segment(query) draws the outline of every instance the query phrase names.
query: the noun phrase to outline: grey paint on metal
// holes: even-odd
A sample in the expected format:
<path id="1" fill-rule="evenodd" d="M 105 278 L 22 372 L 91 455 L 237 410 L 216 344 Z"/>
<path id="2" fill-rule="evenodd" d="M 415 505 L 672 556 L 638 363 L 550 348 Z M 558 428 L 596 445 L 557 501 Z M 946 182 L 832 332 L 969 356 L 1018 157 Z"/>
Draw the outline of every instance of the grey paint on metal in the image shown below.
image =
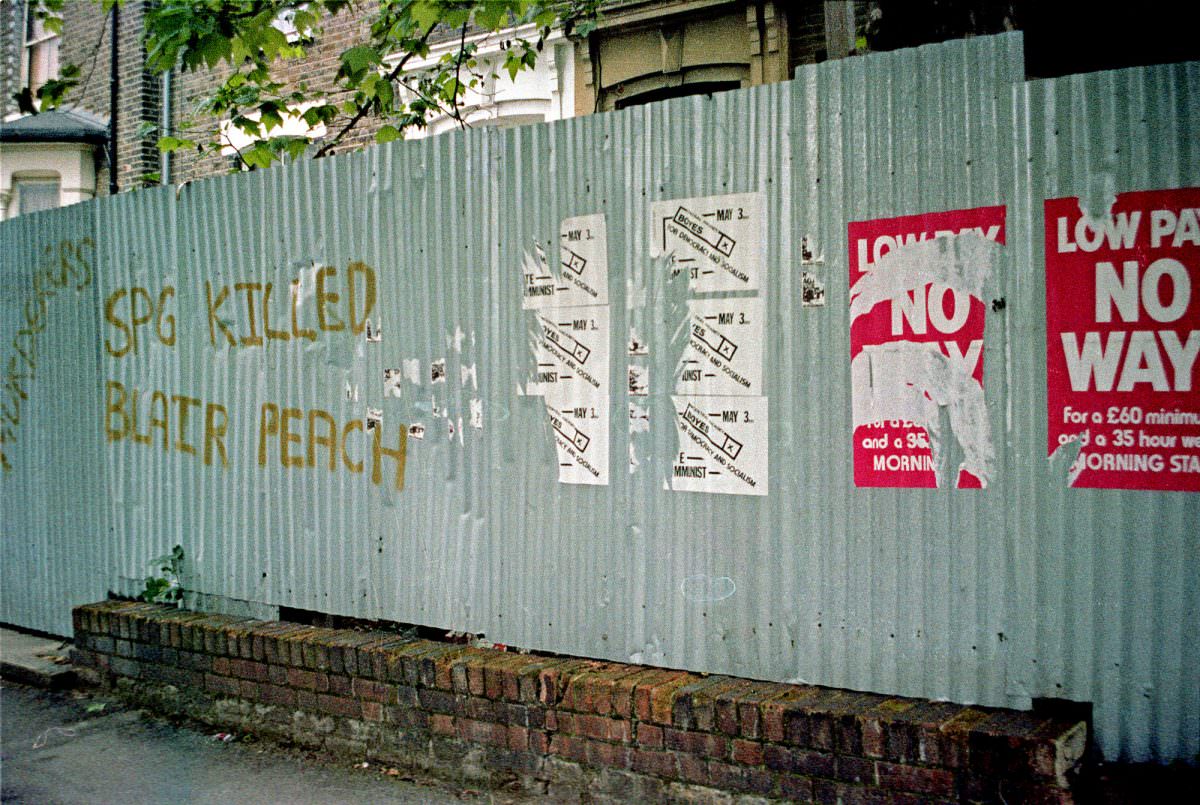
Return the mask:
<path id="1" fill-rule="evenodd" d="M 54 438 L 51 421 L 22 433 L 15 449 L 22 469 L 4 478 L 4 621 L 66 633 L 68 603 L 139 587 L 148 560 L 182 543 L 189 559 L 188 587 L 241 612 L 287 606 L 483 633 L 499 642 L 579 655 L 984 704 L 1028 707 L 1035 696 L 1095 701 L 1099 744 L 1108 758 L 1191 758 L 1200 748 L 1199 658 L 1197 496 L 1065 489 L 1065 470 L 1045 459 L 1045 347 L 1041 199 L 1198 184 L 1196 66 L 1149 68 L 1024 85 L 1020 35 L 1003 35 L 804 67 L 787 83 L 505 131 L 471 131 L 250 174 L 131 194 L 3 224 L 4 338 L 19 325 L 17 301 L 34 252 L 64 233 L 96 237 L 98 286 L 54 336 L 53 371 L 83 379 L 63 405 L 73 447 Z M 987 317 L 985 390 L 1000 470 L 988 490 L 854 489 L 851 456 L 847 221 L 1006 204 L 1008 233 L 993 289 L 1008 305 Z M 770 493 L 764 497 L 670 493 L 662 486 L 677 447 L 667 386 L 680 292 L 650 260 L 649 207 L 656 200 L 761 191 L 767 215 L 765 383 L 770 405 Z M 554 258 L 561 218 L 601 211 L 608 221 L 611 320 L 610 485 L 560 486 L 543 400 L 514 393 L 531 369 L 519 266 L 536 241 Z M 302 278 L 301 326 L 313 326 L 313 266 L 332 266 L 343 319 L 348 267 L 357 260 L 376 270 L 378 344 L 347 332 L 230 348 L 211 345 L 205 283 L 231 292 L 215 316 L 243 335 L 246 299 L 235 283 L 272 283 L 285 330 L 291 280 Z M 275 435 L 259 461 L 261 423 L 289 408 L 325 410 L 341 427 L 377 408 L 391 447 L 400 423 L 425 425 L 424 439 L 408 439 L 404 491 L 370 481 L 370 440 L 351 429 L 349 457 L 366 456 L 366 477 L 337 466 L 283 467 Z M 228 467 L 157 445 L 104 440 L 104 382 L 215 401 L 228 412 Z M 168 347 L 144 328 L 138 354 L 116 359 L 104 352 L 103 299 L 134 284 L 154 299 L 170 284 L 177 339 Z M 651 433 L 637 435 L 638 471 L 628 472 L 624 342 L 632 320 L 651 335 Z M 804 266 L 826 285 L 825 307 L 801 307 L 800 242 L 807 236 L 824 262 Z M 383 396 L 382 373 L 416 359 L 421 383 L 403 381 L 400 399 Z M 290 418 L 297 454 L 307 460 L 308 420 Z M 42 412 L 56 401 L 49 373 L 31 395 Z M 650 306 L 629 311 L 627 283 L 649 287 Z M 483 430 L 468 426 L 471 398 L 483 400 Z M 430 365 L 445 360 L 446 383 L 431 383 Z M 461 378 L 474 365 L 478 389 Z"/>

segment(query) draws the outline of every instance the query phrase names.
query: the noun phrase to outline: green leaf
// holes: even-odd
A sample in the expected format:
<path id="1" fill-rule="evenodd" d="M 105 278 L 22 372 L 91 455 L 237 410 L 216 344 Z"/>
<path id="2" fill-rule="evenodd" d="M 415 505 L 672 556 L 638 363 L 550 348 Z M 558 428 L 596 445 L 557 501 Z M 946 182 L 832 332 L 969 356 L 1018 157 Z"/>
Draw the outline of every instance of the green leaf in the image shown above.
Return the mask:
<path id="1" fill-rule="evenodd" d="M 380 64 L 382 60 L 378 50 L 372 47 L 364 46 L 357 46 L 344 51 L 341 55 L 342 64 L 347 68 L 347 72 L 357 75 L 363 73 L 372 65 Z"/>
<path id="2" fill-rule="evenodd" d="M 215 67 L 222 59 L 230 58 L 232 53 L 232 44 L 229 39 L 218 34 L 210 34 L 201 39 L 197 44 L 196 49 L 209 68 Z"/>
<path id="3" fill-rule="evenodd" d="M 184 148 L 191 148 L 196 146 L 195 141 L 189 139 L 179 138 L 168 136 L 158 138 L 157 147 L 161 152 L 168 153 Z"/>
<path id="4" fill-rule="evenodd" d="M 268 144 L 260 141 L 245 150 L 241 151 L 241 157 L 246 164 L 253 168 L 265 168 L 270 166 L 275 159 L 275 155 L 271 150 Z"/>
<path id="5" fill-rule="evenodd" d="M 391 142 L 402 138 L 402 133 L 395 127 L 389 124 L 383 126 L 377 131 L 375 136 L 376 142 L 381 144 Z"/>
<path id="6" fill-rule="evenodd" d="M 441 11 L 437 3 L 430 0 L 418 0 L 412 4 L 409 12 L 412 18 L 423 31 L 431 29 L 441 20 Z"/>

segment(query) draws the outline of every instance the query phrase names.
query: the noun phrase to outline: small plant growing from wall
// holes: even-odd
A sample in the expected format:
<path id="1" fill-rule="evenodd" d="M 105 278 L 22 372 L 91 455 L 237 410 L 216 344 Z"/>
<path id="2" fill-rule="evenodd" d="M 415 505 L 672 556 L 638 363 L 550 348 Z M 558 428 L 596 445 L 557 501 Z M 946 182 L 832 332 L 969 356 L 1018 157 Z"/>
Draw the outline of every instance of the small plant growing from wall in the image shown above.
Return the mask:
<path id="1" fill-rule="evenodd" d="M 158 575 L 151 575 L 145 578 L 145 588 L 138 598 L 146 602 L 174 604 L 182 607 L 183 591 L 181 581 L 185 558 L 182 546 L 176 544 L 170 553 L 152 560 L 149 564 L 158 571 Z"/>

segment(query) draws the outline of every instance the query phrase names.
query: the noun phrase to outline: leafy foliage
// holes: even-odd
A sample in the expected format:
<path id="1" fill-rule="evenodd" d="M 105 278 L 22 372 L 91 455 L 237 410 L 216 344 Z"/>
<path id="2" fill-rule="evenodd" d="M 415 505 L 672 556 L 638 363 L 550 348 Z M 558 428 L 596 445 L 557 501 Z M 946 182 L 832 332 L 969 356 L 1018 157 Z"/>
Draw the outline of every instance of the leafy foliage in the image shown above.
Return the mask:
<path id="1" fill-rule="evenodd" d="M 146 577 L 145 588 L 139 597 L 143 601 L 155 603 L 171 603 L 178 604 L 182 602 L 183 589 L 181 581 L 184 570 L 184 551 L 180 545 L 175 545 L 170 553 L 152 560 L 151 565 L 159 574 Z"/>
<path id="2" fill-rule="evenodd" d="M 331 80 L 338 98 L 331 99 L 302 83 L 293 87 L 275 74 L 281 62 L 305 58 L 321 34 L 323 25 L 338 15 L 351 13 L 351 0 L 159 0 L 146 13 L 145 47 L 148 70 L 213 70 L 223 77 L 194 111 L 215 121 L 228 121 L 253 144 L 237 151 L 243 164 L 254 168 L 303 155 L 310 147 L 306 137 L 282 131 L 287 118 L 300 116 L 309 128 L 323 125 L 333 132 L 314 149 L 314 157 L 330 153 L 366 118 L 378 121 L 376 141 L 385 142 L 403 137 L 406 130 L 425 126 L 433 115 L 446 114 L 464 125 L 459 108 L 468 89 L 489 77 L 484 61 L 476 58 L 480 35 L 529 30 L 529 36 L 504 36 L 498 67 L 512 78 L 533 66 L 553 30 L 560 29 L 567 35 L 586 36 L 594 27 L 601 0 L 469 0 L 378 0 L 366 39 L 343 51 Z M 206 134 L 194 132 L 195 124 L 157 142 L 161 150 L 195 149 L 203 153 L 233 147 L 228 127 L 215 126 Z M 43 110 L 60 102 L 79 77 L 64 67 L 60 79 L 39 90 Z M 414 62 L 429 62 L 431 36 L 446 37 L 458 33 L 456 46 L 419 70 L 410 69 Z M 48 20 L 58 18 L 64 0 L 41 0 L 38 11 Z M 105 11 L 120 0 L 99 0 Z"/>

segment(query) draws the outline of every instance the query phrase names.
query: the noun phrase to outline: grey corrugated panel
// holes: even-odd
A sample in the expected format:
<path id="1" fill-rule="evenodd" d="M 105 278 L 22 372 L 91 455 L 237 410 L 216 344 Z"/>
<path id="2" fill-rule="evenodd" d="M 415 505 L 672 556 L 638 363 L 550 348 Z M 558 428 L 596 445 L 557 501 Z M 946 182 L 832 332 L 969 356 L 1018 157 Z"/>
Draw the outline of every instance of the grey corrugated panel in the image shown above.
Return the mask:
<path id="1" fill-rule="evenodd" d="M 1036 603 L 1028 613 L 1036 625 L 1036 643 L 1027 679 L 1035 694 L 1095 702 L 1096 733 L 1104 754 L 1136 760 L 1194 758 L 1200 749 L 1200 642 L 1200 593 L 1195 582 L 1200 562 L 1200 502 L 1196 494 L 1067 489 L 1062 479 L 1037 460 L 1034 473 L 1021 474 L 1021 497 L 1036 515 L 1025 522 L 1036 568 Z M 1114 193 L 1200 185 L 1200 145 L 1194 135 L 1200 122 L 1200 64 L 1190 63 L 1076 76 L 1031 83 L 1018 89 L 1016 99 L 1030 137 L 1030 163 L 1019 196 L 1028 199 L 1029 237 L 1018 242 L 1022 261 L 1043 267 L 1043 199 L 1078 196 L 1084 204 L 1102 213 Z M 1045 390 L 1044 271 L 1031 273 L 1033 311 L 1028 348 L 1015 353 L 1019 410 L 1032 411 L 1032 421 L 1014 433 L 1023 453 L 1036 460 L 1046 453 Z"/>
<path id="2" fill-rule="evenodd" d="M 1021 37 L 1007 35 L 803 67 L 792 82 L 513 130 L 472 131 L 133 196 L 3 224 L 5 277 L 22 277 L 21 250 L 35 249 L 58 229 L 96 232 L 103 275 L 94 303 L 71 336 L 76 363 L 91 356 L 96 395 L 104 378 L 218 401 L 230 412 L 229 470 L 127 441 L 105 446 L 92 420 L 80 419 L 110 514 L 90 532 L 55 531 L 39 513 L 66 504 L 5 480 L 4 501 L 34 537 L 4 544 L 5 620 L 64 629 L 65 607 L 12 582 L 45 550 L 62 591 L 137 587 L 151 557 L 184 544 L 195 590 L 229 600 L 430 624 L 545 650 L 751 676 L 1020 707 L 1043 695 L 1094 701 L 1105 756 L 1168 759 L 1194 756 L 1198 730 L 1196 550 L 1197 495 L 1070 491 L 1045 459 L 1045 328 L 1041 198 L 1197 183 L 1196 66 L 1148 69 L 1022 85 Z M 984 387 L 998 451 L 998 477 L 987 491 L 854 489 L 851 456 L 847 221 L 1006 204 L 1008 235 L 994 291 L 1008 306 L 988 316 Z M 661 484 L 676 446 L 666 384 L 676 291 L 653 276 L 647 225 L 656 200 L 761 190 L 767 215 L 766 379 L 770 410 L 770 493 L 763 498 L 664 492 Z M 607 216 L 610 275 L 610 486 L 559 486 L 542 400 L 513 393 L 529 367 L 528 316 L 521 311 L 519 265 L 536 240 L 554 260 L 559 220 L 596 211 Z M 273 282 L 277 293 L 315 263 L 337 267 L 339 290 L 354 259 L 376 268 L 382 343 L 325 334 L 314 343 L 214 350 L 209 344 L 203 283 Z M 385 428 L 420 421 L 427 438 L 409 441 L 405 489 L 399 494 L 348 473 L 257 463 L 259 411 L 264 404 L 324 409 L 341 424 L 381 408 Z M 121 286 L 160 288 L 167 279 L 177 287 L 179 342 L 118 360 L 100 354 L 99 300 Z M 640 469 L 628 472 L 624 341 L 634 320 L 652 336 L 652 432 L 638 439 Z M 828 301 L 823 308 L 800 307 L 800 242 L 813 237 Z M 733 594 L 699 602 L 681 594 L 683 580 L 699 575 L 730 578 Z M 404 383 L 401 399 L 383 398 L 382 371 L 418 358 L 423 383 Z M 656 294 L 647 310 L 629 310 L 626 281 L 647 282 Z M 471 397 L 484 401 L 484 430 L 466 424 Z M 445 359 L 447 383 L 429 385 L 430 362 Z M 54 447 L 40 441 L 20 447 L 27 462 Z M 238 322 L 244 300 L 233 291 L 224 314 Z M 474 365 L 479 389 L 461 382 L 461 369 Z M 79 409 L 95 411 L 83 385 Z M 15 326 L 7 295 L 3 326 Z"/>
<path id="3" fill-rule="evenodd" d="M 2 621 L 60 634 L 70 634 L 70 605 L 104 596 L 108 579 L 95 571 L 92 554 L 81 546 L 102 546 L 106 535 L 103 506 L 106 470 L 102 452 L 98 390 L 96 261 L 89 245 L 94 235 L 94 206 L 78 205 L 64 210 L 30 215 L 4 223 L 0 251 L 0 288 L 4 312 L 0 322 L 0 363 L 5 375 L 3 402 L 4 454 L 13 467 L 0 477 L 0 562 L 4 580 L 0 585 L 0 617 Z M 85 285 L 82 273 L 46 298 L 41 330 L 33 325 L 35 348 L 31 350 L 27 306 L 35 299 L 34 270 L 48 268 L 60 272 L 63 243 L 84 250 L 90 274 Z M 31 368 L 21 355 L 32 356 L 36 366 Z M 22 329 L 19 352 L 13 341 Z"/>

